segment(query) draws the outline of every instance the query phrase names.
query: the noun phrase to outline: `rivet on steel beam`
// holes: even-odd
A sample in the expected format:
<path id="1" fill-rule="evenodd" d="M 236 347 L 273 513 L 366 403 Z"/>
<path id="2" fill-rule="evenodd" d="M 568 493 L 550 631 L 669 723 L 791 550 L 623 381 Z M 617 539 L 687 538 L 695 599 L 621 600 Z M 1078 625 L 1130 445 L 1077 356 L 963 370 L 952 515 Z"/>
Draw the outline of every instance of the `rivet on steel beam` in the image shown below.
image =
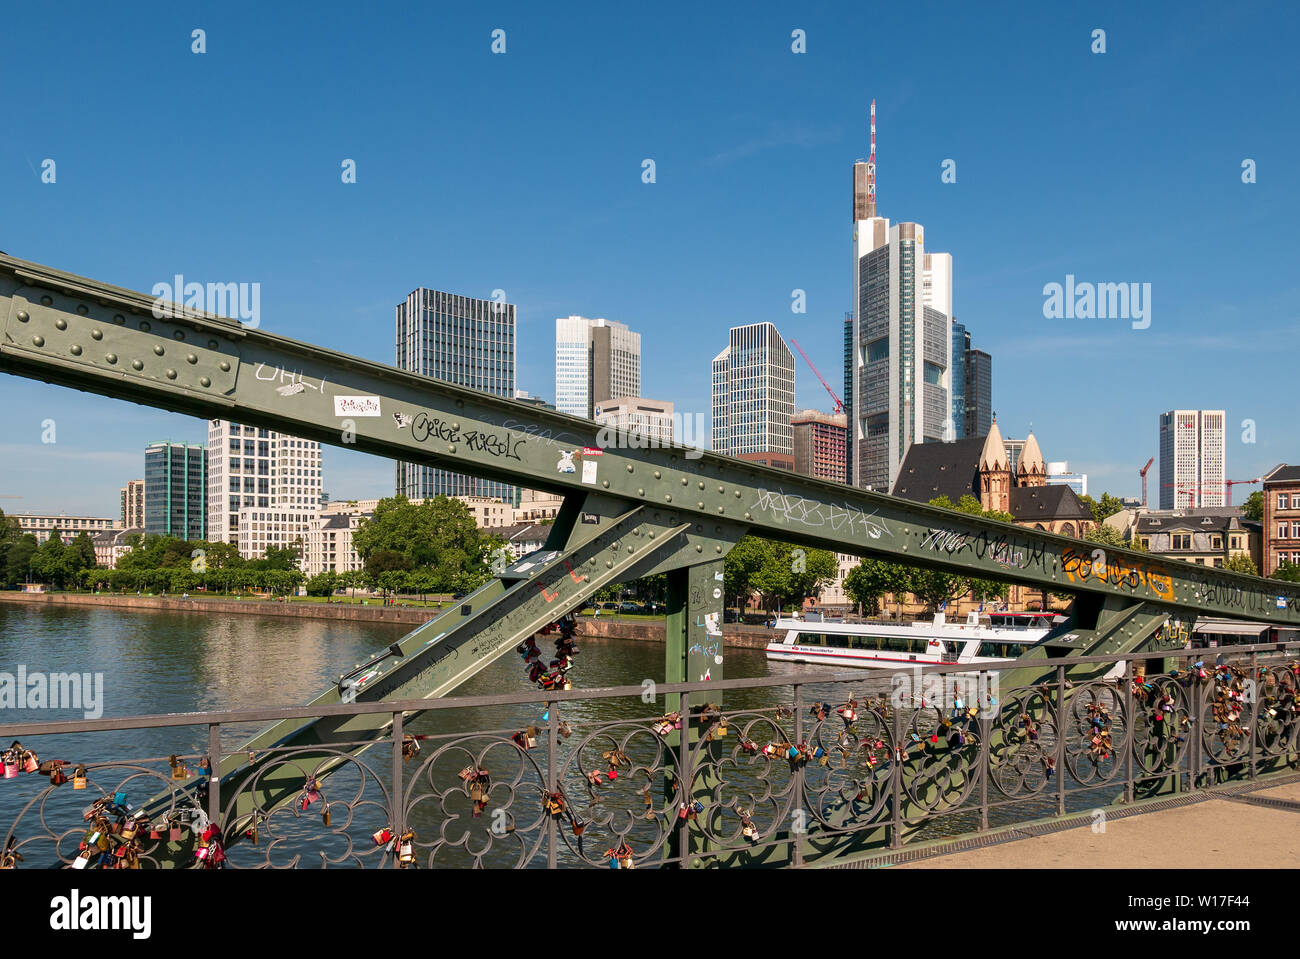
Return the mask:
<path id="1" fill-rule="evenodd" d="M 29 314 L 25 311 L 18 311 L 16 315 L 18 320 L 24 323 L 28 322 L 30 318 Z"/>
<path id="2" fill-rule="evenodd" d="M 140 331 L 147 332 L 151 331 L 151 324 L 147 321 L 142 320 L 139 325 Z"/>
<path id="3" fill-rule="evenodd" d="M 725 489 L 721 484 L 718 488 L 718 491 L 720 494 L 725 493 Z"/>
<path id="4" fill-rule="evenodd" d="M 167 369 L 166 372 L 166 377 L 169 379 L 176 379 L 177 375 L 176 370 L 172 369 Z"/>
<path id="5" fill-rule="evenodd" d="M 215 339 L 209 339 L 208 343 L 207 345 L 209 349 L 215 349 L 219 348 L 219 342 Z"/>
<path id="6" fill-rule="evenodd" d="M 706 487 L 703 481 L 699 481 L 701 482 L 698 482 L 698 487 L 701 491 L 702 490 Z"/>
<path id="7" fill-rule="evenodd" d="M 74 345 L 70 347 L 70 353 L 75 356 L 80 356 L 82 353 L 82 347 L 79 345 L 74 344 Z"/>
<path id="8" fill-rule="evenodd" d="M 702 545 L 697 543 L 695 548 L 697 552 L 702 552 Z"/>
<path id="9" fill-rule="evenodd" d="M 715 552 L 720 553 L 722 552 L 722 548 L 721 545 L 715 545 Z"/>
<path id="10" fill-rule="evenodd" d="M 453 453 L 457 452 L 457 448 L 455 444 L 448 444 L 448 452 Z"/>
<path id="11" fill-rule="evenodd" d="M 48 295 L 42 295 L 40 299 L 41 304 L 46 306 L 50 306 L 53 302 L 52 298 Z"/>
<path id="12" fill-rule="evenodd" d="M 173 332 L 173 337 L 178 341 L 182 341 L 185 339 L 185 335 L 184 331 L 178 329 Z"/>
<path id="13" fill-rule="evenodd" d="M 458 399 L 455 404 L 458 409 L 463 409 L 465 404 L 463 399 Z"/>
<path id="14" fill-rule="evenodd" d="M 746 520 L 752 520 L 752 516 L 751 513 L 747 512 L 743 515 Z"/>
<path id="15" fill-rule="evenodd" d="M 633 465 L 629 463 L 629 464 L 626 465 L 626 471 L 629 473 L 635 472 L 634 471 Z"/>
<path id="16" fill-rule="evenodd" d="M 143 362 L 137 359 L 132 361 L 132 368 L 140 372 L 143 368 Z"/>
<path id="17" fill-rule="evenodd" d="M 609 483 L 608 479 L 602 481 L 602 485 L 604 488 L 608 488 L 610 484 Z"/>
<path id="18" fill-rule="evenodd" d="M 101 340 L 103 335 L 101 330 L 97 328 L 96 329 L 92 329 L 91 334 L 92 339 L 97 340 Z"/>
<path id="19" fill-rule="evenodd" d="M 37 335 L 32 338 L 33 344 L 38 347 L 43 347 L 45 342 L 42 336 Z"/>
<path id="20" fill-rule="evenodd" d="M 626 550 L 629 554 L 633 553 L 634 552 L 634 548 L 633 547 L 629 545 Z"/>
<path id="21" fill-rule="evenodd" d="M 188 363 L 192 365 L 197 363 L 197 356 L 191 353 L 187 355 L 186 359 Z"/>
<path id="22" fill-rule="evenodd" d="M 453 422 L 450 429 L 458 431 L 460 428 L 460 424 L 457 422 Z"/>
<path id="23" fill-rule="evenodd" d="M 737 489 L 734 494 L 736 498 L 741 498 L 742 492 L 741 494 L 741 490 Z"/>
<path id="24" fill-rule="evenodd" d="M 219 368 L 224 372 L 229 372 L 231 368 L 231 364 L 227 361 L 223 361 L 219 364 Z"/>
<path id="25" fill-rule="evenodd" d="M 161 345 L 155 345 L 153 349 L 156 355 L 160 356 L 164 355 L 165 351 Z"/>
<path id="26" fill-rule="evenodd" d="M 109 353 L 105 355 L 105 360 L 110 364 L 115 364 L 118 358 L 116 353 Z"/>
<path id="27" fill-rule="evenodd" d="M 56 320 L 55 324 L 57 329 L 61 330 L 66 330 L 67 326 L 67 321 L 61 317 Z"/>
<path id="28" fill-rule="evenodd" d="M 682 486 L 684 486 L 688 485 L 688 480 L 686 477 L 682 477 L 680 481 Z"/>
<path id="29" fill-rule="evenodd" d="M 113 318 L 113 322 L 118 325 L 124 325 L 126 321 L 124 316 L 121 314 L 115 314 Z"/>
<path id="30" fill-rule="evenodd" d="M 724 507 L 720 506 L 718 507 L 717 508 L 717 512 L 720 514 L 724 513 Z"/>
<path id="31" fill-rule="evenodd" d="M 83 304 L 79 304 L 76 308 L 77 312 L 82 315 L 88 315 L 89 311 L 88 307 Z"/>
<path id="32" fill-rule="evenodd" d="M 703 509 L 705 504 L 701 501 L 697 501 L 697 508 L 699 509 Z"/>
<path id="33" fill-rule="evenodd" d="M 645 494 L 644 488 L 638 488 L 637 493 L 638 496 L 644 496 Z"/>
<path id="34" fill-rule="evenodd" d="M 200 385 L 205 388 L 210 387 L 211 383 L 210 378 L 204 376 L 200 378 Z"/>
<path id="35" fill-rule="evenodd" d="M 665 494 L 665 498 L 666 502 L 671 502 L 672 498 L 671 494 Z"/>
<path id="36" fill-rule="evenodd" d="M 606 564 L 607 569 L 612 567 L 612 561 L 607 561 Z"/>
<path id="37" fill-rule="evenodd" d="M 653 476 L 654 474 L 654 478 L 659 479 L 661 478 L 661 471 L 657 470 L 655 470 Z M 21 318 L 22 314 L 20 314 Z"/>

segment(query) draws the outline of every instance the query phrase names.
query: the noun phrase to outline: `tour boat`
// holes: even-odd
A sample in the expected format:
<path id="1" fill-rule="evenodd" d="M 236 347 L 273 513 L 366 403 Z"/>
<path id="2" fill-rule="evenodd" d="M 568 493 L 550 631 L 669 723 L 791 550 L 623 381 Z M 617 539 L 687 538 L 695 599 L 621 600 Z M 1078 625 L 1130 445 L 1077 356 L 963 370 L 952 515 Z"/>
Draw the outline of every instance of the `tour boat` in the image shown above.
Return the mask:
<path id="1" fill-rule="evenodd" d="M 767 658 L 771 660 L 869 668 L 897 668 L 901 665 L 953 663 L 999 663 L 1018 658 L 1027 648 L 1045 637 L 1051 628 L 1065 619 L 1050 613 L 969 613 L 965 623 L 947 623 L 941 611 L 932 620 L 906 624 L 884 621 L 856 623 L 777 619 L 776 630 L 785 630 L 785 636 L 766 645 Z"/>

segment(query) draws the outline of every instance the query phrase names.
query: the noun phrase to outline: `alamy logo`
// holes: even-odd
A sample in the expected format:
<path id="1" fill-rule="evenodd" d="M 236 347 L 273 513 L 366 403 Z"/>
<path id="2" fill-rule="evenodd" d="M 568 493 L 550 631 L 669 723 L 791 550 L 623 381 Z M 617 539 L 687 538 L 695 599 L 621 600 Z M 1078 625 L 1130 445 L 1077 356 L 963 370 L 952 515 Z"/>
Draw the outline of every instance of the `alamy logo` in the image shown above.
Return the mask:
<path id="1" fill-rule="evenodd" d="M 28 672 L 26 665 L 20 665 L 16 673 L 0 672 L 0 709 L 81 709 L 85 719 L 99 719 L 103 713 L 103 673 L 58 673 Z"/>
<path id="2" fill-rule="evenodd" d="M 254 329 L 260 327 L 260 283 L 210 283 L 185 282 L 182 274 L 176 274 L 172 283 L 162 282 L 154 284 L 150 293 L 155 297 L 151 312 L 155 318 L 162 319 L 183 315 L 176 307 L 181 306 L 188 310 L 199 311 L 240 321 L 244 325 Z"/>
<path id="3" fill-rule="evenodd" d="M 703 454 L 702 442 L 706 431 L 703 413 L 683 414 L 675 412 L 670 416 L 671 430 L 658 429 L 654 421 L 634 420 L 621 426 L 610 423 L 603 424 L 597 434 L 596 445 L 601 449 L 630 449 L 669 448 L 679 444 L 687 448 L 686 459 L 699 459 Z M 594 414 L 600 416 L 601 410 L 597 407 Z"/>
<path id="4" fill-rule="evenodd" d="M 1133 329 L 1147 329 L 1151 322 L 1151 283 L 1108 283 L 1076 282 L 1073 274 L 1067 274 L 1064 285 L 1052 281 L 1043 287 L 1044 303 L 1043 316 L 1050 319 L 1131 319 Z"/>
<path id="5" fill-rule="evenodd" d="M 131 931 L 134 939 L 148 939 L 151 935 L 151 896 L 135 896 L 81 895 L 77 889 L 72 889 L 69 896 L 56 896 L 50 900 L 51 913 L 49 923 L 51 929 L 57 931 L 103 931 L 124 930 Z"/>

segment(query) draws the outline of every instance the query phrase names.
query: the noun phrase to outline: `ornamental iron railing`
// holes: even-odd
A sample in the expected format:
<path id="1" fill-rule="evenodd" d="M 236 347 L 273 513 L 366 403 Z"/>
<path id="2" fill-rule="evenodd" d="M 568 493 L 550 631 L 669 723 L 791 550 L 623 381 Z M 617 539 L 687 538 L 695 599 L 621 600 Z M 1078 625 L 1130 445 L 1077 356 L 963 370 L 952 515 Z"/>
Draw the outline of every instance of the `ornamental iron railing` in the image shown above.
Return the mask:
<path id="1" fill-rule="evenodd" d="M 714 867 L 815 865 L 898 850 L 909 844 L 981 834 L 1013 823 L 1105 812 L 1110 807 L 1295 773 L 1299 747 L 1300 643 L 1054 660 L 1055 681 L 1000 689 L 998 672 L 956 664 L 893 670 L 809 671 L 761 678 L 545 693 L 546 701 L 519 694 L 0 726 L 0 738 L 18 740 L 6 753 L 0 803 L 4 866 L 13 868 L 580 867 Z M 391 732 L 362 754 L 347 743 L 256 750 L 239 776 L 213 777 L 242 724 L 315 719 L 321 715 L 390 714 Z M 174 737 L 187 753 L 92 761 L 51 755 L 70 745 L 121 741 Z M 492 707 L 536 708 L 537 719 L 521 728 L 472 728 Z M 1105 679 L 1070 683 L 1066 668 L 1087 662 Z M 266 776 L 302 784 L 292 795 L 258 788 Z M 619 718 L 600 718 L 601 708 L 616 704 Z"/>

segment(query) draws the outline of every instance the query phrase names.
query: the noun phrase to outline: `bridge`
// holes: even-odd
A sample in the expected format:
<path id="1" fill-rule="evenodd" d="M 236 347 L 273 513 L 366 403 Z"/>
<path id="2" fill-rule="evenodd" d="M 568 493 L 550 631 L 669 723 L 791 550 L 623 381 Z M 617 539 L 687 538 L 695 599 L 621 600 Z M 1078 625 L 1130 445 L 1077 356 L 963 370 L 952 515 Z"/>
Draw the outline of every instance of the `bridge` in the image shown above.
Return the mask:
<path id="1" fill-rule="evenodd" d="M 1290 702 L 1295 674 L 1252 648 L 1251 676 L 1176 665 L 1187 628 L 1200 616 L 1253 620 L 1287 628 L 1300 625 L 1300 590 L 1296 586 L 1057 536 L 676 446 L 644 448 L 623 433 L 611 445 L 592 422 L 483 394 L 274 334 L 55 269 L 0 255 L 0 371 L 185 414 L 234 420 L 336 445 L 560 494 L 564 504 L 545 545 L 332 685 L 306 706 L 280 716 L 236 751 L 222 755 L 214 733 L 203 788 L 173 786 L 139 807 L 155 817 L 204 800 L 230 843 L 304 794 L 304 767 L 319 783 L 386 738 L 400 755 L 404 724 L 500 656 L 577 609 L 604 585 L 665 572 L 669 584 L 663 696 L 665 711 L 688 717 L 661 736 L 662 748 L 682 755 L 676 771 L 663 766 L 668 811 L 718 793 L 726 764 L 718 759 L 726 653 L 721 641 L 723 559 L 746 533 L 919 567 L 1015 583 L 1075 596 L 1068 620 L 997 676 L 1004 696 L 987 698 L 972 730 L 933 752 L 943 776 L 927 778 L 902 755 L 923 711 L 951 732 L 950 703 L 885 704 L 865 709 L 858 725 L 881 725 L 854 754 L 862 782 L 893 779 L 886 805 L 892 828 L 848 829 L 863 800 L 840 797 L 814 817 L 824 835 L 816 856 L 834 859 L 881 839 L 897 846 L 921 814 L 968 799 L 987 765 L 1037 724 L 1049 726 L 1062 755 L 1042 758 L 1046 771 L 1069 754 L 1064 718 L 1090 702 L 1096 707 L 1078 731 L 1096 731 L 1097 703 L 1124 720 L 1129 777 L 1124 795 L 1173 793 L 1203 772 L 1175 742 L 1143 746 L 1165 755 L 1145 776 L 1133 773 L 1137 705 L 1166 688 L 1210 710 L 1244 680 L 1269 684 L 1277 704 Z M 1248 747 L 1215 767 L 1235 771 L 1248 755 L 1250 775 L 1284 773 L 1294 759 L 1296 719 L 1289 706 L 1260 718 L 1257 698 L 1241 740 Z M 696 855 L 716 846 L 716 837 L 694 837 L 685 826 L 672 842 L 700 842 Z M 1128 671 L 1127 686 L 1101 679 L 1120 661 Z M 803 862 L 803 842 L 786 838 L 787 861 Z M 773 732 L 774 741 L 797 745 L 806 729 Z M 1262 723 L 1271 724 L 1266 753 L 1256 754 Z M 684 762 L 688 750 L 703 750 L 711 762 Z M 271 753 L 293 756 L 292 764 L 258 761 Z M 562 703 L 577 692 L 544 693 L 547 702 Z M 692 853 L 675 846 L 674 861 L 689 861 Z M 986 765 L 969 762 L 971 747 Z"/>

